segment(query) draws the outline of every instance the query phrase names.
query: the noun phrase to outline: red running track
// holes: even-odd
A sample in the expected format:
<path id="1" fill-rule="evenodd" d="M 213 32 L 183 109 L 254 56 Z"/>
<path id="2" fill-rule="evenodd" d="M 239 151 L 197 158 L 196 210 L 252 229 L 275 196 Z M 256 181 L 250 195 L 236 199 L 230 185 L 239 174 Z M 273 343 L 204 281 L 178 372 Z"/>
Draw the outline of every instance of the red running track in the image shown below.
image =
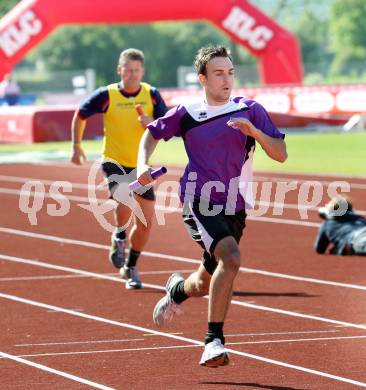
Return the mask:
<path id="1" fill-rule="evenodd" d="M 297 205 L 301 182 L 286 195 L 284 213 L 276 216 L 272 205 L 263 217 L 249 219 L 241 245 L 243 256 L 242 268 L 235 282 L 233 300 L 225 326 L 228 348 L 232 349 L 230 366 L 213 370 L 200 367 L 198 363 L 202 350 L 201 342 L 206 329 L 207 299 L 191 299 L 183 304 L 184 313 L 165 329 L 157 329 L 151 320 L 151 312 L 157 300 L 162 296 L 166 279 L 172 271 L 179 270 L 186 275 L 197 267 L 200 251 L 185 231 L 178 212 L 165 213 L 166 225 L 154 225 L 151 239 L 139 263 L 139 268 L 145 288 L 139 291 L 127 291 L 107 259 L 110 234 L 100 226 L 93 214 L 79 206 L 87 203 L 87 186 L 88 167 L 75 168 L 68 164 L 30 165 L 0 165 L 0 243 L 1 326 L 0 373 L 2 389 L 170 389 L 349 389 L 366 387 L 364 364 L 366 349 L 366 312 L 364 303 L 366 292 L 366 261 L 360 257 L 319 256 L 313 252 L 313 243 L 319 222 L 315 209 L 308 210 L 308 219 L 302 219 Z M 27 215 L 19 207 L 23 185 L 30 180 L 38 180 L 46 192 L 37 215 L 37 224 L 31 225 Z M 68 193 L 70 209 L 64 216 L 50 216 L 50 206 L 58 203 L 49 197 L 50 185 L 57 180 L 70 182 L 72 191 Z M 267 174 L 259 173 L 256 178 L 261 181 L 318 180 L 323 190 L 322 203 L 326 200 L 325 192 L 335 178 Z M 351 195 L 358 210 L 366 210 L 366 178 L 336 178 L 351 183 Z M 177 179 L 175 169 L 164 179 Z M 106 192 L 97 190 L 98 198 L 104 199 Z M 274 188 L 268 201 L 275 202 Z"/>

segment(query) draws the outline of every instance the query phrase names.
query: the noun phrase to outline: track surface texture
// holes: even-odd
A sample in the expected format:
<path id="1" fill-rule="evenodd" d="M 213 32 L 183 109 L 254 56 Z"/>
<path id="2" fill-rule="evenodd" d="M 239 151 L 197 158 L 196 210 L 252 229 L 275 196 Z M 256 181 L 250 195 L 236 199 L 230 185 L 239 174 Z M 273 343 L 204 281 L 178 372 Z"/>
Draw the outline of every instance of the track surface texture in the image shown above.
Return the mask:
<path id="1" fill-rule="evenodd" d="M 103 203 L 107 196 L 105 187 L 93 188 L 103 181 L 99 174 L 93 182 L 88 181 L 90 165 L 76 168 L 67 163 L 53 164 L 0 165 L 0 303 L 1 311 L 0 388 L 36 390 L 54 389 L 187 390 L 271 389 L 276 390 L 303 390 L 352 389 L 366 387 L 366 258 L 317 255 L 312 247 L 320 222 L 315 208 L 303 204 L 318 195 L 318 205 L 324 205 L 331 182 L 340 181 L 350 184 L 350 195 L 358 212 L 366 210 L 366 180 L 359 177 L 327 177 L 323 176 L 257 173 L 255 177 L 259 189 L 272 185 L 268 198 L 262 197 L 265 212 L 260 211 L 258 204 L 250 214 L 241 244 L 242 266 L 235 282 L 232 302 L 225 325 L 226 340 L 231 360 L 229 366 L 216 369 L 203 368 L 198 365 L 207 324 L 207 298 L 191 299 L 182 304 L 183 314 L 176 318 L 165 328 L 157 328 L 152 321 L 152 311 L 156 302 L 163 296 L 166 280 L 172 272 L 179 271 L 186 275 L 196 269 L 202 252 L 186 233 L 179 210 L 166 209 L 172 202 L 177 204 L 176 197 L 164 200 L 167 180 L 177 181 L 181 170 L 172 167 L 166 176 L 158 181 L 158 205 L 157 216 L 146 251 L 140 257 L 138 267 L 144 287 L 138 291 L 127 290 L 118 274 L 108 261 L 110 234 L 87 207 L 91 196 Z M 278 187 L 290 182 L 295 187 L 285 195 L 283 210 L 278 211 Z M 316 182 L 316 189 L 307 192 L 306 181 Z M 103 216 L 111 224 L 112 216 L 110 211 Z"/>

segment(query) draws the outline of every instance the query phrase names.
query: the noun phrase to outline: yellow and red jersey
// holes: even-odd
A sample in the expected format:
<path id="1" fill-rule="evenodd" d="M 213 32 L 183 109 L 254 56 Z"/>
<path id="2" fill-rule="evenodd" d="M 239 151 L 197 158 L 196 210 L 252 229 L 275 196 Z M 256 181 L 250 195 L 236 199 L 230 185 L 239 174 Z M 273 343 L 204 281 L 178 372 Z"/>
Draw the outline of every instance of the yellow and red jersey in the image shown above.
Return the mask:
<path id="1" fill-rule="evenodd" d="M 140 104 L 145 115 L 153 117 L 155 119 L 164 115 L 167 110 L 166 106 L 158 90 L 146 83 L 141 82 L 139 91 L 134 94 L 127 94 L 122 88 L 120 83 L 115 83 L 98 89 L 86 100 L 81 105 L 79 109 L 79 117 L 85 119 L 96 113 L 103 113 L 104 125 L 103 158 L 105 161 L 112 160 L 117 162 L 121 165 L 134 168 L 137 164 L 138 146 L 143 133 L 144 129 L 138 119 L 139 114 L 137 113 L 135 105 Z"/>
<path id="2" fill-rule="evenodd" d="M 145 115 L 153 117 L 153 105 L 150 92 L 150 85 L 141 82 L 141 88 L 138 94 L 133 97 L 123 95 L 120 91 L 117 83 L 108 86 L 109 104 L 107 111 L 103 114 L 104 120 L 104 129 L 103 156 L 105 160 L 113 160 L 124 166 L 131 167 L 136 167 L 139 143 L 144 131 L 144 129 L 138 119 L 139 115 L 136 110 L 135 105 L 140 103 Z"/>

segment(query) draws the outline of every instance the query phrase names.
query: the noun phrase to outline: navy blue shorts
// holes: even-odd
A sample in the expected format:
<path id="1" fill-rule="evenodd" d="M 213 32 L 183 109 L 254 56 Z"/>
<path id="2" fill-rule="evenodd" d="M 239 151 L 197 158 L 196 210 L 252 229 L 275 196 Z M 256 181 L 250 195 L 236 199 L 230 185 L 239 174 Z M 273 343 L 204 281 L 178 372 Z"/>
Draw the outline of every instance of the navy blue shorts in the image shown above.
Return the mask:
<path id="1" fill-rule="evenodd" d="M 136 168 L 127 167 L 110 162 L 102 162 L 101 167 L 102 171 L 108 182 L 108 186 L 110 194 L 110 199 L 113 199 L 113 195 L 114 191 L 119 183 L 123 183 L 125 182 L 130 183 L 136 179 Z M 147 200 L 155 201 L 155 194 L 152 186 L 141 194 L 137 195 Z"/>
<path id="2" fill-rule="evenodd" d="M 213 216 L 203 215 L 199 207 L 199 201 L 187 201 L 183 207 L 183 220 L 186 228 L 190 236 L 204 249 L 203 260 L 203 264 L 208 273 L 212 275 L 217 266 L 217 262 L 213 254 L 217 244 L 219 241 L 228 236 L 232 236 L 238 244 L 242 236 L 245 226 L 246 214 L 245 210 L 238 211 L 234 214 L 225 214 L 225 210 Z"/>

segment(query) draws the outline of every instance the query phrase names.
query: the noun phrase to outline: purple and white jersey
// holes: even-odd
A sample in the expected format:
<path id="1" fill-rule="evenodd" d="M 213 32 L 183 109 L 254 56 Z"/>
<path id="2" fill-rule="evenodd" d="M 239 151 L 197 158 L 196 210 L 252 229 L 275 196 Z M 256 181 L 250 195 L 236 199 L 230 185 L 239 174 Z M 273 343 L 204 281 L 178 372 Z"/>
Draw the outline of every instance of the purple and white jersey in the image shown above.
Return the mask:
<path id="1" fill-rule="evenodd" d="M 283 134 L 275 127 L 265 109 L 258 102 L 242 97 L 233 97 L 227 104 L 216 106 L 210 106 L 202 101 L 187 105 L 179 105 L 171 109 L 162 117 L 149 124 L 147 128 L 155 139 L 162 139 L 166 141 L 175 136 L 182 136 L 189 161 L 180 182 L 180 198 L 183 204 L 186 200 L 200 199 L 215 205 L 222 205 L 227 213 L 231 213 L 253 207 L 252 190 L 252 163 L 255 146 L 255 140 L 251 137 L 247 137 L 238 130 L 226 125 L 230 118 L 246 118 L 257 128 L 269 136 L 275 138 L 284 138 Z"/>

